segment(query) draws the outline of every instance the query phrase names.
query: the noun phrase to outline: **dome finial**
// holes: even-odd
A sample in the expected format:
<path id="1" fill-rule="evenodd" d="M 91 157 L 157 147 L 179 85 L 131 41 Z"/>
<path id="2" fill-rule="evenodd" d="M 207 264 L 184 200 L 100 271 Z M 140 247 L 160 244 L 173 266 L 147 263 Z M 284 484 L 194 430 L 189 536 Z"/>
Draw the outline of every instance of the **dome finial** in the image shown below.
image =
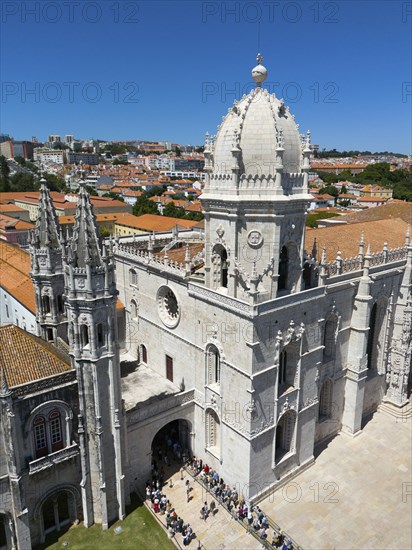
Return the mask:
<path id="1" fill-rule="evenodd" d="M 266 80 L 267 76 L 267 70 L 262 64 L 263 58 L 262 54 L 258 53 L 257 58 L 258 65 L 252 69 L 252 77 L 254 81 L 255 81 L 258 88 L 260 88 L 263 82 Z"/>

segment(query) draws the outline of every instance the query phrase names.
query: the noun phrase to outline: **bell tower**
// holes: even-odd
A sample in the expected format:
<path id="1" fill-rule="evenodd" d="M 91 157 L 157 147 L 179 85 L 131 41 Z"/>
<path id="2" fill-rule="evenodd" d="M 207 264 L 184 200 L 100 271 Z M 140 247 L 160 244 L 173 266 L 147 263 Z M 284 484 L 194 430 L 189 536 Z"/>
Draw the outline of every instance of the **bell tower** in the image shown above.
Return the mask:
<path id="1" fill-rule="evenodd" d="M 205 215 L 205 232 L 206 242 L 205 261 L 206 285 L 226 295 L 248 300 L 254 303 L 274 298 L 284 293 L 301 291 L 306 210 L 311 200 L 307 190 L 310 153 L 310 132 L 302 139 L 293 117 L 282 100 L 270 94 L 261 86 L 268 76 L 259 53 L 258 64 L 251 72 L 257 87 L 237 101 L 224 117 L 215 138 L 206 135 L 205 150 L 205 163 L 206 179 L 204 191 L 201 197 Z"/>
<path id="2" fill-rule="evenodd" d="M 67 259 L 65 264 L 66 286 L 66 304 L 69 324 L 68 328 L 70 351 L 73 366 L 76 370 L 79 389 L 79 436 L 81 452 L 82 478 L 82 497 L 85 526 L 95 523 L 101 523 L 104 529 L 114 520 L 125 518 L 125 506 L 123 465 L 124 455 L 123 418 L 120 388 L 120 377 L 119 354 L 117 342 L 116 306 L 117 296 L 113 252 L 110 246 L 103 245 L 98 234 L 95 218 L 88 194 L 83 185 L 80 190 L 72 237 L 67 249 Z"/>
<path id="3" fill-rule="evenodd" d="M 31 263 L 31 276 L 35 290 L 36 318 L 39 333 L 42 338 L 52 342 L 57 346 L 59 337 L 67 342 L 67 321 L 64 304 L 64 281 L 62 239 L 60 232 L 56 214 L 45 179 L 43 177 L 40 181 L 41 184 L 38 215 L 35 228 L 32 233 L 30 249 Z"/>

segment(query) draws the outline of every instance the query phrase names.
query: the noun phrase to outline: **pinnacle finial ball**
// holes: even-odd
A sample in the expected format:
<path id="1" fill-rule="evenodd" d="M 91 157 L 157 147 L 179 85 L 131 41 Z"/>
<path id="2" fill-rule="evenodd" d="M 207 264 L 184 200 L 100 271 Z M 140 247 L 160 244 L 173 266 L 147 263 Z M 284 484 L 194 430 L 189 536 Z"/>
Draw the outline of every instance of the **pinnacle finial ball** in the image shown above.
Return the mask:
<path id="1" fill-rule="evenodd" d="M 259 53 L 257 57 L 258 65 L 252 69 L 252 77 L 258 87 L 261 87 L 261 84 L 266 80 L 267 76 L 267 70 L 261 63 L 263 59 L 262 55 Z"/>

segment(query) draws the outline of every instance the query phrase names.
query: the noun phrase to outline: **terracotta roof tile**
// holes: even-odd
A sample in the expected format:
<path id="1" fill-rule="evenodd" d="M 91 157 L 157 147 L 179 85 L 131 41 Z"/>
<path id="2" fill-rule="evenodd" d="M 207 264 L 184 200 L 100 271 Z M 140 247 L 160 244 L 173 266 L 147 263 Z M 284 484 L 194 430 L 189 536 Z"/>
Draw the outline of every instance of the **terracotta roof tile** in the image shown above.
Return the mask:
<path id="1" fill-rule="evenodd" d="M 12 295 L 24 306 L 33 313 L 35 313 L 35 302 L 33 286 L 29 275 L 30 269 L 30 258 L 28 253 L 19 248 L 4 242 L 0 240 L 0 285 Z"/>
<path id="2" fill-rule="evenodd" d="M 354 257 L 358 254 L 359 247 L 362 231 L 364 232 L 365 252 L 369 244 L 372 253 L 382 251 L 384 242 L 388 242 L 388 249 L 400 247 L 404 245 L 407 226 L 406 222 L 400 219 L 387 219 L 363 223 L 343 224 L 336 226 L 314 229 L 306 228 L 305 249 L 310 255 L 316 238 L 317 259 L 320 259 L 322 248 L 325 247 L 328 261 L 333 261 L 336 257 L 339 250 L 343 259 Z"/>
<path id="3" fill-rule="evenodd" d="M 137 217 L 131 214 L 123 214 L 117 219 L 117 224 L 130 227 L 132 228 L 150 232 L 154 231 L 157 232 L 164 232 L 169 231 L 176 226 L 189 229 L 193 227 L 198 226 L 198 222 L 190 220 L 162 216 L 158 216 L 153 214 L 146 214 Z"/>
<path id="4" fill-rule="evenodd" d="M 25 230 L 23 229 L 29 230 L 35 228 L 34 224 L 18 219 L 8 215 L 0 214 L 0 229 L 5 230 L 11 229 L 16 230 Z"/>
<path id="5" fill-rule="evenodd" d="M 49 343 L 13 325 L 0 326 L 0 363 L 5 370 L 6 378 L 9 387 L 11 388 L 49 377 L 54 376 L 73 370 L 66 360 L 62 353 Z"/>

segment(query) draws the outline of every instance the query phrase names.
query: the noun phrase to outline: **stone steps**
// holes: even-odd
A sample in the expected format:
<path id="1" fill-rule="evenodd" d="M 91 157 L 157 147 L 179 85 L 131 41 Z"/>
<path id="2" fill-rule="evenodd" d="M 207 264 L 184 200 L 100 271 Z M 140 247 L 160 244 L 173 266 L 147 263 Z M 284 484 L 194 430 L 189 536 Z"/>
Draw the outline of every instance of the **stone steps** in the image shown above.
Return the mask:
<path id="1" fill-rule="evenodd" d="M 412 418 L 412 402 L 410 401 L 402 407 L 397 407 L 390 403 L 386 402 L 382 402 L 378 409 L 378 411 L 389 416 L 393 417 L 397 419 L 397 421 L 401 421 L 405 422 Z"/>

